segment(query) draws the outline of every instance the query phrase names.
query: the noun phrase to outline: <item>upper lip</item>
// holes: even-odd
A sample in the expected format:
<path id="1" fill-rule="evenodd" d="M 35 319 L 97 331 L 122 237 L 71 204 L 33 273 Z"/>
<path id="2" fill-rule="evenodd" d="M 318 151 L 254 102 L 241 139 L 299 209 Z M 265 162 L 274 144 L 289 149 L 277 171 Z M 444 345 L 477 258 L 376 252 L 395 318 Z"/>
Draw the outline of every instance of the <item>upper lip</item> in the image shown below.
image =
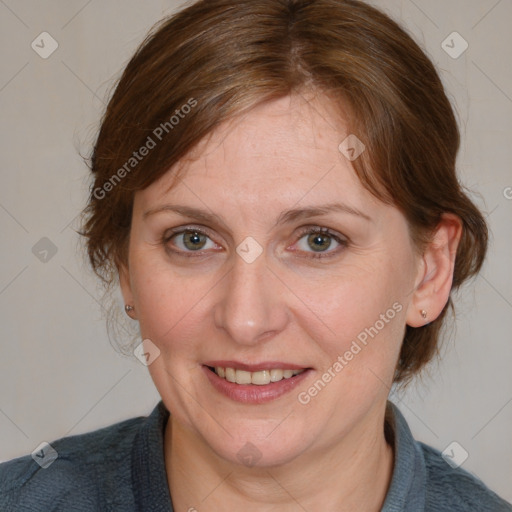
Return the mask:
<path id="1" fill-rule="evenodd" d="M 277 361 L 269 361 L 253 364 L 249 364 L 236 361 L 218 360 L 213 361 L 208 361 L 203 364 L 206 366 L 215 367 L 230 368 L 252 372 L 264 370 L 280 369 L 285 370 L 299 370 L 308 368 L 307 366 L 288 363 Z"/>

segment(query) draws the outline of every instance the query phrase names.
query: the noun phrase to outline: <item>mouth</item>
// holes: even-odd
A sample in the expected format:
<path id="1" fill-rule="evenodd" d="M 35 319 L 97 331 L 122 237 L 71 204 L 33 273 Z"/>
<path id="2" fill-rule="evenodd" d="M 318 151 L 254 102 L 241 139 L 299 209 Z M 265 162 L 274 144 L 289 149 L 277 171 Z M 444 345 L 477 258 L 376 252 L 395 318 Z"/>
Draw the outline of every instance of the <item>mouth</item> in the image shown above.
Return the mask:
<path id="1" fill-rule="evenodd" d="M 208 369 L 213 372 L 219 377 L 229 382 L 241 385 L 247 385 L 251 384 L 259 386 L 267 385 L 271 383 L 279 382 L 284 379 L 289 379 L 306 371 L 306 368 L 293 370 L 276 368 L 263 370 L 253 371 L 254 372 L 228 367 L 220 367 L 222 366 L 213 367 L 207 366 Z"/>
<path id="2" fill-rule="evenodd" d="M 203 369 L 209 382 L 217 392 L 234 401 L 249 404 L 260 404 L 275 400 L 290 392 L 306 379 L 313 369 L 290 364 L 269 362 L 259 365 L 251 365 L 230 361 L 215 361 L 203 365 Z"/>

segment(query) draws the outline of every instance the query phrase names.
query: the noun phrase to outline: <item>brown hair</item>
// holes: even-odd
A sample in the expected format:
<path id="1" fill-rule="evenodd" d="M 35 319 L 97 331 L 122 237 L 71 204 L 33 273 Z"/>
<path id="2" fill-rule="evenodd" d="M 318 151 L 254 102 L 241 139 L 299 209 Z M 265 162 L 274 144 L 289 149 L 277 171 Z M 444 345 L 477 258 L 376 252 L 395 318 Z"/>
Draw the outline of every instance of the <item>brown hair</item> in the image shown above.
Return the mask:
<path id="1" fill-rule="evenodd" d="M 462 218 L 463 232 L 456 259 L 453 289 L 481 269 L 487 246 L 487 229 L 484 219 L 458 183 L 455 168 L 460 136 L 454 113 L 433 64 L 409 35 L 385 14 L 363 2 L 355 0 L 200 0 L 157 24 L 128 63 L 107 106 L 90 162 L 94 178 L 81 234 L 86 237 L 89 261 L 108 287 L 116 280 L 119 266 L 126 264 L 134 193 L 152 184 L 222 123 L 263 102 L 307 90 L 315 90 L 330 97 L 347 112 L 348 127 L 366 146 L 366 151 L 352 164 L 363 185 L 380 199 L 399 208 L 408 221 L 412 238 L 420 251 L 445 211 Z M 436 354 L 442 322 L 452 304 L 450 299 L 438 319 L 421 328 L 407 327 L 395 375 L 395 382 L 406 382 Z"/>

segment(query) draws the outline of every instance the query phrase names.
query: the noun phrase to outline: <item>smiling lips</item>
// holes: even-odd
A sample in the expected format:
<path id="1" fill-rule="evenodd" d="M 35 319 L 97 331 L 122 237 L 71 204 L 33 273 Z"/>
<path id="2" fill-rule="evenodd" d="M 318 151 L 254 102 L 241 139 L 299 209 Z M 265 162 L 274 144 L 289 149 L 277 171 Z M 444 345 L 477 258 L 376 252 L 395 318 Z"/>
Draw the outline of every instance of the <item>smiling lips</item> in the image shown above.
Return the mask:
<path id="1" fill-rule="evenodd" d="M 302 366 L 276 361 L 270 361 L 254 364 L 248 364 L 231 360 L 215 361 L 210 361 L 203 365 L 203 370 L 210 384 L 220 393 L 230 399 L 240 403 L 249 404 L 263 404 L 277 399 L 290 392 L 306 379 L 313 369 Z"/>
<path id="2" fill-rule="evenodd" d="M 252 384 L 261 386 L 280 381 L 284 379 L 288 379 L 305 371 L 305 369 L 277 369 L 261 370 L 252 372 L 240 369 L 236 369 L 229 367 L 223 367 L 217 366 L 212 368 L 218 376 L 232 383 L 243 385 Z"/>

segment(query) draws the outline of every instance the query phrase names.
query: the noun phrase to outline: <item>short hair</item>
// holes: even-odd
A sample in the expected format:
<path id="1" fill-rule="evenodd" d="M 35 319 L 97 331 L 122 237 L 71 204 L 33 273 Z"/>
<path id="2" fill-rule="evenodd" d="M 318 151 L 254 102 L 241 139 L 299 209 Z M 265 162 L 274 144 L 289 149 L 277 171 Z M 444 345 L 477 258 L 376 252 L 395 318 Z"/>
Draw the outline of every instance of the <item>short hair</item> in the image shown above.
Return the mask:
<path id="1" fill-rule="evenodd" d="M 119 268 L 126 264 L 134 194 L 152 184 L 172 167 L 179 178 L 179 163 L 195 146 L 221 124 L 265 102 L 310 90 L 323 95 L 337 105 L 349 131 L 362 141 L 367 149 L 352 164 L 363 186 L 383 202 L 396 206 L 407 220 L 414 246 L 421 252 L 445 212 L 453 213 L 463 221 L 462 237 L 457 251 L 452 290 L 479 271 L 486 253 L 488 234 L 484 217 L 465 192 L 456 175 L 456 158 L 461 140 L 455 114 L 434 66 L 412 37 L 386 14 L 363 2 L 356 0 L 200 0 L 156 24 L 124 69 L 106 109 L 90 160 L 93 181 L 82 227 L 90 264 L 108 288 L 117 279 Z M 423 327 L 406 327 L 394 378 L 395 383 L 406 383 L 437 353 L 441 329 L 448 309 L 453 309 L 451 296 L 439 317 Z"/>

